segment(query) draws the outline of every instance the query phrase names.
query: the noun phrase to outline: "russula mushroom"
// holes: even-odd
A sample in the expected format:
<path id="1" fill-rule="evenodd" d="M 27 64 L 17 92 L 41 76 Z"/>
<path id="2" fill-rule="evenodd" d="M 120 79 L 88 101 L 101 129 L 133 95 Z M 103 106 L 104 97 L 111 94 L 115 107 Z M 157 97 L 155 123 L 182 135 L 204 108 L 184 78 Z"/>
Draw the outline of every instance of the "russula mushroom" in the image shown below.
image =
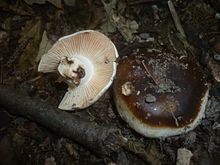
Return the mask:
<path id="1" fill-rule="evenodd" d="M 89 106 L 99 99 L 106 90 L 108 89 L 112 82 L 116 72 L 116 59 L 118 55 L 116 48 L 112 42 L 108 37 L 101 33 L 97 31 L 89 30 L 85 30 L 60 38 L 46 54 L 42 56 L 41 60 L 38 67 L 38 71 L 43 73 L 50 72 L 58 72 L 62 79 L 67 83 L 69 87 L 59 106 L 60 109 L 65 110 L 83 109 Z"/>
<path id="2" fill-rule="evenodd" d="M 114 98 L 118 112 L 123 119 L 135 130 L 139 133 L 147 137 L 152 137 L 156 138 L 165 137 L 176 135 L 192 130 L 197 126 L 204 115 L 205 107 L 207 102 L 209 89 L 204 77 L 201 69 L 192 57 L 180 56 L 167 53 L 145 53 L 141 55 L 131 55 L 122 59 L 118 64 L 116 76 L 113 87 L 114 91 Z M 128 95 L 123 95 L 123 87 L 128 81 L 130 86 L 132 86 L 133 92 Z"/>

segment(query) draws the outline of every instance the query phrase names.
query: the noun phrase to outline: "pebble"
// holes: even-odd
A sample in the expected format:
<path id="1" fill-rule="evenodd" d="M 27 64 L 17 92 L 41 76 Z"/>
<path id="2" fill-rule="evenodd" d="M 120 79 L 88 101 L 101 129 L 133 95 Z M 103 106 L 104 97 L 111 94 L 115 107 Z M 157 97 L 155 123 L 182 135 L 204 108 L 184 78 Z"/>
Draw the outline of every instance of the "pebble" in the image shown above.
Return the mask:
<path id="1" fill-rule="evenodd" d="M 216 61 L 220 61 L 220 54 L 216 53 L 214 54 L 214 58 Z"/>
<path id="2" fill-rule="evenodd" d="M 220 13 L 216 13 L 215 16 L 216 19 L 220 19 Z"/>
<path id="3" fill-rule="evenodd" d="M 189 165 L 190 164 L 190 160 L 193 155 L 191 151 L 185 148 L 179 148 L 177 152 L 177 160 L 176 165 Z"/>
<path id="4" fill-rule="evenodd" d="M 140 36 L 142 39 L 148 39 L 150 37 L 149 33 L 141 33 Z"/>
<path id="5" fill-rule="evenodd" d="M 156 97 L 151 94 L 147 94 L 145 100 L 146 103 L 151 103 L 156 102 Z"/>

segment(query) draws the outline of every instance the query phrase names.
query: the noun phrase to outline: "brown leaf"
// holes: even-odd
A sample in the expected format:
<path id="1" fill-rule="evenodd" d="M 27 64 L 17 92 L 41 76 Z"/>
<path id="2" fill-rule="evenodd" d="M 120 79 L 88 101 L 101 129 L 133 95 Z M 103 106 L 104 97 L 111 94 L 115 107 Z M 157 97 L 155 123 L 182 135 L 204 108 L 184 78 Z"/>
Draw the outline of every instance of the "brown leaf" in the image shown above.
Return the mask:
<path id="1" fill-rule="evenodd" d="M 42 29 L 42 24 L 40 19 L 37 18 L 35 19 L 29 21 L 28 20 L 26 24 L 22 29 L 22 33 L 21 31 L 20 36 L 21 36 L 18 42 L 20 44 L 27 43 L 19 59 L 18 65 L 22 72 L 23 71 L 27 71 L 31 69 L 29 68 L 36 68 L 36 65 L 35 61 L 38 51 L 40 40 L 41 40 L 42 32 L 41 27 Z"/>
<path id="2" fill-rule="evenodd" d="M 35 60 L 37 62 L 39 62 L 41 58 L 44 54 L 48 52 L 48 51 L 52 46 L 47 37 L 47 32 L 45 31 L 44 30 L 41 42 L 39 48 L 38 54 Z"/>

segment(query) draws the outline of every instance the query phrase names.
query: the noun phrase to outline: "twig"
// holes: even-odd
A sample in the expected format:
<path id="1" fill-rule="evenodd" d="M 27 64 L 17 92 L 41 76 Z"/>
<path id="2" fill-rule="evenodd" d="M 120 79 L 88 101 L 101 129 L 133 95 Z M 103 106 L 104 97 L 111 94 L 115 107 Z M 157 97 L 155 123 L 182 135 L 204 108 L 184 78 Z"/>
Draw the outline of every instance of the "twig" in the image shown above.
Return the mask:
<path id="1" fill-rule="evenodd" d="M 42 75 L 40 75 L 38 76 L 33 78 L 27 81 L 30 83 L 32 83 L 40 79 L 41 77 L 42 79 Z"/>
<path id="2" fill-rule="evenodd" d="M 146 75 L 152 79 L 155 85 L 158 85 L 157 81 L 155 79 L 148 69 L 146 65 L 145 64 L 144 60 L 141 61 L 141 62 L 144 67 L 145 71 L 146 71 Z"/>
<path id="3" fill-rule="evenodd" d="M 93 115 L 92 114 L 88 109 L 87 112 L 91 118 L 90 117 L 90 121 L 94 121 L 95 120 L 95 116 Z"/>
<path id="4" fill-rule="evenodd" d="M 178 36 L 177 34 L 177 36 L 184 45 L 185 48 L 192 54 L 194 54 L 194 49 L 188 42 L 183 28 L 180 22 L 180 20 L 178 16 L 174 6 L 171 0 L 168 1 L 168 6 L 170 10 L 172 17 L 174 21 L 175 26 L 180 35 Z"/>
<path id="5" fill-rule="evenodd" d="M 171 38 L 170 32 L 168 32 L 168 39 L 170 43 L 171 47 L 172 45 L 173 50 L 177 51 L 177 50 Z"/>
<path id="6" fill-rule="evenodd" d="M 182 26 L 180 22 L 180 20 L 178 16 L 174 6 L 171 0 L 168 1 L 168 6 L 170 11 L 175 24 L 176 28 L 182 36 L 184 38 L 186 38 L 186 36 Z"/>
<path id="7" fill-rule="evenodd" d="M 174 113 L 172 111 L 169 113 L 171 113 L 173 118 L 174 118 L 176 126 L 179 127 L 179 123 Z"/>
<path id="8" fill-rule="evenodd" d="M 90 149 L 92 151 L 98 155 L 103 157 L 117 151 L 122 146 L 125 141 L 125 139 L 121 134 L 119 129 L 115 127 L 109 126 L 104 127 L 99 125 L 94 122 L 91 122 L 87 120 L 79 118 L 80 117 L 74 115 L 57 109 L 50 105 L 49 105 L 42 101 L 35 98 L 35 99 L 29 96 L 22 91 L 17 91 L 16 89 L 12 88 L 2 85 L 0 85 L 0 106 L 4 107 L 9 113 L 27 118 L 38 123 L 51 130 L 57 134 L 71 139 Z"/>

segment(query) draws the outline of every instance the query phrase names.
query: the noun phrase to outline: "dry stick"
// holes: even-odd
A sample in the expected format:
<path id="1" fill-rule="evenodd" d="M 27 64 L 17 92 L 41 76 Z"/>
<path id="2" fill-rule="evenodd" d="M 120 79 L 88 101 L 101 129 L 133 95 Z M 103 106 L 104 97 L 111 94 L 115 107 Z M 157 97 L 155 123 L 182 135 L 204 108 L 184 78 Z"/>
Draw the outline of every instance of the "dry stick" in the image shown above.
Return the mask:
<path id="1" fill-rule="evenodd" d="M 186 36 L 182 26 L 180 22 L 180 20 L 178 16 L 174 6 L 171 0 L 168 1 L 168 6 L 170 11 L 175 24 L 176 28 L 182 36 L 184 38 L 186 38 Z"/>
<path id="2" fill-rule="evenodd" d="M 161 165 L 160 158 L 152 153 L 147 152 L 144 146 L 140 147 L 137 147 L 141 145 L 137 142 L 128 141 L 125 137 L 122 136 L 120 131 L 118 128 L 111 126 L 101 126 L 95 123 L 78 117 L 66 112 L 57 109 L 36 98 L 32 98 L 26 94 L 19 92 L 12 88 L 8 87 L 4 85 L 0 85 L 0 106 L 4 107 L 9 113 L 27 118 L 30 120 L 34 121 L 51 130 L 57 134 L 71 139 L 88 148 L 95 153 L 100 156 L 107 156 L 114 152 L 119 151 L 122 147 L 131 152 L 135 154 L 152 165 Z M 135 150 L 133 149 L 135 145 Z"/>
<path id="3" fill-rule="evenodd" d="M 148 69 L 146 65 L 145 64 L 144 60 L 141 61 L 141 62 L 144 67 L 145 71 L 147 72 L 147 76 L 151 78 L 155 84 L 156 85 L 158 85 L 157 81 L 155 79 Z"/>
<path id="4" fill-rule="evenodd" d="M 105 156 L 111 154 L 111 152 L 117 151 L 123 144 L 125 142 L 125 138 L 121 136 L 119 129 L 112 127 L 104 127 L 92 122 L 87 121 L 80 118 L 71 114 L 57 109 L 49 105 L 42 101 L 32 98 L 27 95 L 18 93 L 14 89 L 1 85 L 0 86 L 0 105 L 6 109 L 9 113 L 27 118 L 40 124 L 46 127 L 51 130 L 55 133 L 62 136 L 69 138 L 75 141 L 88 148 L 98 155 L 101 156 Z"/>
<path id="5" fill-rule="evenodd" d="M 184 45 L 190 52 L 192 55 L 193 53 L 193 48 L 188 42 L 183 28 L 180 22 L 180 20 L 178 16 L 174 6 L 171 0 L 168 1 L 168 6 L 172 16 L 176 29 L 178 30 L 181 36 L 180 38 L 179 36 L 179 38 Z"/>

